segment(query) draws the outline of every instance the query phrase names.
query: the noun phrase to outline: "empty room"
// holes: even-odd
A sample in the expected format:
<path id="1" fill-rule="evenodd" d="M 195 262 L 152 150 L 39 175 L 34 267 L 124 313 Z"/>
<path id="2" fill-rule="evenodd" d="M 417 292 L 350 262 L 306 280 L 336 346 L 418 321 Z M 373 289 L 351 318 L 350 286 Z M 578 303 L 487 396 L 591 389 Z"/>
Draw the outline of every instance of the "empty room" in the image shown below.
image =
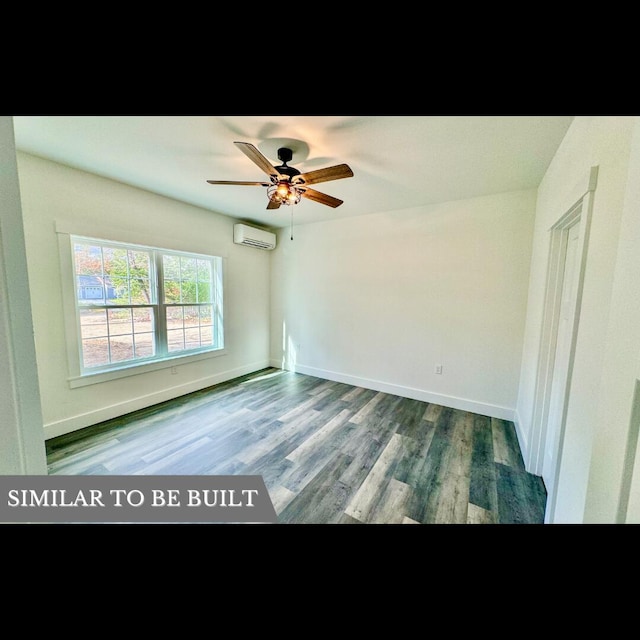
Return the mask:
<path id="1" fill-rule="evenodd" d="M 0 115 L 0 316 L 1 476 L 29 487 L 86 487 L 123 480 L 163 492 L 167 477 L 202 487 L 240 487 L 256 481 L 255 495 L 266 496 L 272 518 L 252 518 L 251 504 L 233 504 L 234 489 L 216 489 L 216 504 L 197 499 L 209 517 L 175 515 L 174 521 L 335 525 L 527 525 L 640 523 L 640 115 Z M 87 504 L 49 503 L 31 488 L 32 513 Z M 3 494 L 2 521 L 19 521 L 23 514 Z M 243 506 L 224 519 L 218 507 Z"/>

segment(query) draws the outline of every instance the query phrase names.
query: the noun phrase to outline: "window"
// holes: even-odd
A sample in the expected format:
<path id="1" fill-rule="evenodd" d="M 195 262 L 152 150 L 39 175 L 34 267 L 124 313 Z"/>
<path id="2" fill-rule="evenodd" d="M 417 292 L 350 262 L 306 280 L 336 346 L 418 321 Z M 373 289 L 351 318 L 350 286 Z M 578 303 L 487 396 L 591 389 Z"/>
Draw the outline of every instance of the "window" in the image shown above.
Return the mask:
<path id="1" fill-rule="evenodd" d="M 80 370 L 82 375 L 112 371 L 153 362 L 223 349 L 222 258 L 75 236 L 71 236 L 77 322 L 79 343 Z"/>

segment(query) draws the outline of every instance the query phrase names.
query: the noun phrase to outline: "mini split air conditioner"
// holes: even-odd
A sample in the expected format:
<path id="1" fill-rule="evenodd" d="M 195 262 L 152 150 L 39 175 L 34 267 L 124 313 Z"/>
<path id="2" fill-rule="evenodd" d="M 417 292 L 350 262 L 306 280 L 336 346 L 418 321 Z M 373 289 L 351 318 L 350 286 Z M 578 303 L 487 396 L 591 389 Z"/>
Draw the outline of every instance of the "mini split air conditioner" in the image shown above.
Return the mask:
<path id="1" fill-rule="evenodd" d="M 276 235 L 270 232 L 243 224 L 234 224 L 234 243 L 253 247 L 266 250 L 273 250 L 276 246 Z"/>

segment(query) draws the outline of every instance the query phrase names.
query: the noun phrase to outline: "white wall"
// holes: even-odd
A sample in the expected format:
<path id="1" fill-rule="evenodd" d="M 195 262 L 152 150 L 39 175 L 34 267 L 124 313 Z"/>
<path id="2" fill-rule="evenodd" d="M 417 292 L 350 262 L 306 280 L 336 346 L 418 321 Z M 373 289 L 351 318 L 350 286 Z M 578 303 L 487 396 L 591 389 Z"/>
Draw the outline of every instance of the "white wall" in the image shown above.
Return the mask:
<path id="1" fill-rule="evenodd" d="M 38 384 L 38 374 L 35 356 L 33 330 L 28 292 L 29 284 L 13 127 L 12 116 L 0 116 L 0 444 L 0 475 L 46 474 L 46 462 Z"/>
<path id="2" fill-rule="evenodd" d="M 234 219 L 23 153 L 18 153 L 18 169 L 22 199 L 36 350 L 45 433 L 51 437 L 268 366 L 269 360 L 269 252 L 232 244 Z M 77 226 L 84 233 L 95 227 L 103 235 L 113 231 L 113 238 L 161 247 L 224 256 L 225 261 L 225 345 L 228 354 L 178 366 L 176 375 L 171 375 L 169 368 L 74 389 L 69 388 L 58 247 L 55 229 L 56 221 L 62 221 L 70 230 Z"/>
<path id="3" fill-rule="evenodd" d="M 594 441 L 587 488 L 585 522 L 629 522 L 640 523 L 640 456 L 637 451 L 640 422 L 640 397 L 636 398 L 638 405 L 632 417 L 634 397 L 640 374 L 640 117 L 636 117 L 631 142 L 626 189 L 617 250 L 608 326 L 599 392 L 600 397 L 594 433 Z"/>
<path id="4" fill-rule="evenodd" d="M 310 224 L 294 228 L 294 241 L 289 240 L 289 229 L 281 230 L 278 247 L 272 255 L 272 279 L 271 348 L 272 364 L 314 375 L 513 420 L 520 371 L 536 191 L 526 190 L 405 210 Z M 443 375 L 434 374 L 435 364 L 443 364 Z"/>
<path id="5" fill-rule="evenodd" d="M 605 355 L 605 345 L 610 314 L 616 311 L 611 305 L 611 295 L 628 171 L 630 140 L 635 121 L 634 117 L 578 116 L 574 120 L 549 167 L 538 191 L 526 324 L 517 411 L 517 419 L 527 441 L 532 440 L 532 418 L 549 248 L 549 228 L 573 205 L 576 185 L 587 182 L 591 166 L 599 166 L 598 182 L 595 194 L 582 301 L 570 395 L 566 419 L 565 438 L 558 482 L 558 497 L 553 523 L 578 523 L 584 521 L 589 471 L 592 460 L 594 432 L 607 429 L 607 423 L 598 424 L 601 377 Z M 525 459 L 532 452 L 525 450 Z M 610 521 L 611 512 L 604 520 Z"/>

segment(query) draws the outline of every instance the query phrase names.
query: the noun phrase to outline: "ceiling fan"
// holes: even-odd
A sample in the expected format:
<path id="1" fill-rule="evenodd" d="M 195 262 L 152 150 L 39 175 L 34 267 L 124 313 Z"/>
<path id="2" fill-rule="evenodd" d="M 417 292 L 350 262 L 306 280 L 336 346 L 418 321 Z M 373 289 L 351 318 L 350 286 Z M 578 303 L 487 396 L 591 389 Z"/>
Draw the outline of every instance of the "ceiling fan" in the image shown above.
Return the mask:
<path id="1" fill-rule="evenodd" d="M 228 185 L 261 186 L 266 187 L 269 201 L 266 209 L 277 209 L 282 205 L 293 205 L 299 203 L 302 197 L 335 208 L 341 205 L 344 201 L 310 188 L 309 185 L 350 177 L 354 175 L 348 164 L 342 164 L 303 173 L 297 169 L 286 165 L 294 157 L 291 148 L 282 147 L 277 150 L 278 159 L 283 163 L 276 167 L 252 144 L 244 142 L 233 142 L 237 147 L 265 173 L 269 176 L 269 182 L 224 181 L 216 180 L 207 180 L 209 184 Z"/>

